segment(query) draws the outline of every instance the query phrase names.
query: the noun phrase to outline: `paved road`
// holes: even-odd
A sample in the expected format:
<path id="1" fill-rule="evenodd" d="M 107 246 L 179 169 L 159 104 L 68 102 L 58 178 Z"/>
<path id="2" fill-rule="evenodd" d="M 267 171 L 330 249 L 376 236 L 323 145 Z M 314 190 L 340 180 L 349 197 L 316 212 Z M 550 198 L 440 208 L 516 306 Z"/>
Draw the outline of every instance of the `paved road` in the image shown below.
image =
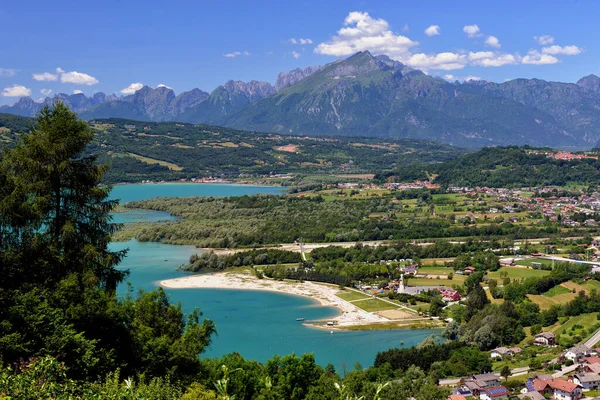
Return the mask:
<path id="1" fill-rule="evenodd" d="M 600 342 L 600 329 L 593 334 L 584 344 L 586 346 L 590 348 L 592 348 L 596 343 Z"/>
<path id="2" fill-rule="evenodd" d="M 573 371 L 579 367 L 579 364 L 577 363 L 568 367 L 564 367 L 559 371 L 553 374 L 552 373 L 553 378 L 558 378 Z"/>

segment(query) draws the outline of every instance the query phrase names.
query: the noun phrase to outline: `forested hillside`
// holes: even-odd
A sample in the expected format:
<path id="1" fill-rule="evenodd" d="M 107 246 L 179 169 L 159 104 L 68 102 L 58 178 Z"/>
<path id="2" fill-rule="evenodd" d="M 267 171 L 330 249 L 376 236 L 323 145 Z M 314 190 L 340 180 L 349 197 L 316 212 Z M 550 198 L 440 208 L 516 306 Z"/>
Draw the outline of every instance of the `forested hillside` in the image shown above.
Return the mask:
<path id="1" fill-rule="evenodd" d="M 597 185 L 600 180 L 600 163 L 597 152 L 592 152 L 588 154 L 574 154 L 570 159 L 556 158 L 554 150 L 525 147 L 490 147 L 438 164 L 409 166 L 400 168 L 395 171 L 381 174 L 379 178 L 384 180 L 405 181 L 420 179 L 426 179 L 430 176 L 435 176 L 435 182 L 445 186 L 466 186 L 473 187 L 477 186 L 500 187 L 530 187 L 548 185 L 562 186 L 568 183 L 576 183 L 590 185 Z"/>
<path id="2" fill-rule="evenodd" d="M 292 173 L 342 174 L 347 173 L 373 173 L 381 169 L 387 170 L 398 166 L 419 163 L 441 162 L 464 154 L 465 150 L 448 145 L 407 139 L 341 138 L 312 138 L 241 131 L 235 129 L 203 125 L 145 122 L 115 119 L 89 121 L 90 125 L 96 134 L 88 151 L 99 155 L 99 160 L 112 166 L 105 177 L 105 182 L 138 182 L 142 180 L 171 180 L 216 175 L 236 177 L 240 174 L 265 175 Z M 25 131 L 34 123 L 33 119 L 8 115 L 0 115 L 1 138 L 8 146 L 15 142 L 16 133 Z"/>

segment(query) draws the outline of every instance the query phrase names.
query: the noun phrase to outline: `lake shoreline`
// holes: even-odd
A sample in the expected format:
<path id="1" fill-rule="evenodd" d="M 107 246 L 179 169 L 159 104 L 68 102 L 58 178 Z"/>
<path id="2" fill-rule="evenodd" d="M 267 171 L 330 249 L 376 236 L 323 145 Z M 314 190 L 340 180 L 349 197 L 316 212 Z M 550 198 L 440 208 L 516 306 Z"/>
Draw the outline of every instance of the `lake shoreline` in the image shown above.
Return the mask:
<path id="1" fill-rule="evenodd" d="M 141 185 L 147 186 L 158 185 L 216 185 L 231 186 L 254 187 L 266 187 L 281 188 L 285 188 L 288 186 L 250 183 L 224 182 L 193 182 L 170 181 L 166 182 L 149 182 L 145 183 L 139 182 L 121 182 L 110 184 L 114 187 L 120 186 Z M 285 190 L 281 191 L 285 193 Z"/>
<path id="2" fill-rule="evenodd" d="M 303 325 L 312 328 L 332 330 L 377 330 L 379 324 L 384 330 L 393 329 L 403 330 L 420 328 L 424 330 L 424 325 L 429 325 L 431 321 L 421 317 L 398 319 L 390 319 L 373 312 L 368 312 L 347 301 L 335 296 L 340 290 L 337 286 L 306 281 L 302 282 L 294 281 L 279 281 L 266 278 L 258 279 L 247 270 L 243 271 L 210 273 L 177 278 L 160 281 L 159 285 L 164 288 L 173 289 L 215 289 L 268 291 L 305 297 L 315 300 L 322 306 L 335 307 L 340 313 L 336 316 L 317 321 L 303 321 Z M 302 318 L 302 316 L 295 316 L 295 318 Z M 328 322 L 335 325 L 327 325 Z"/>

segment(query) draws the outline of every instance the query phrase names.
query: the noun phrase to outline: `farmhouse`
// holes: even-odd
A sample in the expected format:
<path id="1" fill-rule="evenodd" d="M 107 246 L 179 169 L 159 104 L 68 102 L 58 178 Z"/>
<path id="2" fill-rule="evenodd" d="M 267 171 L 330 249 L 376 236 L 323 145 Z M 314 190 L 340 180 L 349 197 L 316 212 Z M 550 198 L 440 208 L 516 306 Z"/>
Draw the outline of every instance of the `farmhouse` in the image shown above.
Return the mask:
<path id="1" fill-rule="evenodd" d="M 550 332 L 543 332 L 536 335 L 534 340 L 534 344 L 540 346 L 554 346 L 556 337 L 554 333 Z"/>

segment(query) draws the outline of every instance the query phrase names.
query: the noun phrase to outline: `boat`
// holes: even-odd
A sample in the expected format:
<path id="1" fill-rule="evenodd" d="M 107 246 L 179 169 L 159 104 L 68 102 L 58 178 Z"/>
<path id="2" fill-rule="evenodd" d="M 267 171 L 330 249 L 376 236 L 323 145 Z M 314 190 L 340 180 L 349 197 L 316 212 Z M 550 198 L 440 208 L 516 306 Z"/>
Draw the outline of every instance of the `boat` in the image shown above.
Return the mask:
<path id="1" fill-rule="evenodd" d="M 304 318 L 297 318 L 296 321 L 304 321 Z"/>

